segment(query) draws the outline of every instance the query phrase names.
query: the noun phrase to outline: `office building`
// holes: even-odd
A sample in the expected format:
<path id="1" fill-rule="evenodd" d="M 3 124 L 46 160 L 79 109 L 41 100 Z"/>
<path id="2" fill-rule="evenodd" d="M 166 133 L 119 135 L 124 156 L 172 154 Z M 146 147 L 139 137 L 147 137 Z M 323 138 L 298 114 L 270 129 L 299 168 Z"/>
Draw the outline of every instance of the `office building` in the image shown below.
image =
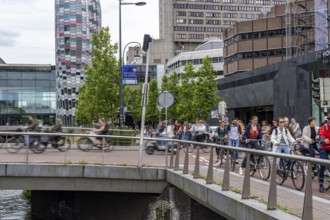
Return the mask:
<path id="1" fill-rule="evenodd" d="M 258 14 L 270 11 L 271 7 L 275 5 L 285 4 L 290 0 L 193 0 L 160 0 L 159 3 L 160 40 L 154 40 L 151 47 L 151 64 L 155 64 L 166 63 L 171 58 L 181 52 L 190 51 L 194 50 L 199 44 L 203 42 L 206 38 L 215 37 L 222 39 L 223 33 L 224 30 L 239 21 L 256 19 Z"/>
<path id="2" fill-rule="evenodd" d="M 98 32 L 101 27 L 101 9 L 99 0 L 55 0 L 55 26 L 56 48 L 56 69 L 57 83 L 56 87 L 57 93 L 57 116 L 63 120 L 64 124 L 70 126 L 75 125 L 75 113 L 78 99 L 79 87 L 84 83 L 84 67 L 90 64 L 92 53 L 92 35 Z"/>
<path id="3" fill-rule="evenodd" d="M 45 124 L 53 124 L 55 120 L 56 107 L 55 74 L 55 66 L 47 65 L 39 65 L 9 64 L 0 64 L 0 125 L 19 125 L 24 124 L 28 121 L 27 116 L 31 114 L 36 115 L 38 119 L 42 121 Z"/>

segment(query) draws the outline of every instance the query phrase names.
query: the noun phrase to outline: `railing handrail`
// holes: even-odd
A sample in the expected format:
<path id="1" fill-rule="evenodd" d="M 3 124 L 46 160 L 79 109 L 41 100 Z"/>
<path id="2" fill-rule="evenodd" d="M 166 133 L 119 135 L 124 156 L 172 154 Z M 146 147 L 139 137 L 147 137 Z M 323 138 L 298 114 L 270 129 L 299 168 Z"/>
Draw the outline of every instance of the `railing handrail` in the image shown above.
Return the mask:
<path id="1" fill-rule="evenodd" d="M 192 141 L 180 140 L 179 139 L 159 138 L 144 137 L 144 140 L 151 141 L 177 142 L 179 143 L 196 145 L 215 148 L 226 149 L 236 151 L 240 151 L 248 153 L 269 156 L 279 158 L 283 158 L 305 162 L 309 162 L 314 163 L 330 166 L 330 160 L 326 160 L 322 159 L 303 156 L 290 154 L 280 153 L 260 150 L 244 148 L 242 147 L 235 147 L 223 145 L 219 145 L 214 143 L 208 143 Z M 141 138 L 139 137 L 126 136 L 110 135 L 84 134 L 59 133 L 53 133 L 31 132 L 1 132 L 0 130 L 0 135 L 12 135 L 16 136 L 20 135 L 43 136 L 57 136 L 80 137 L 102 137 L 106 138 L 127 139 L 131 139 L 138 140 Z"/>

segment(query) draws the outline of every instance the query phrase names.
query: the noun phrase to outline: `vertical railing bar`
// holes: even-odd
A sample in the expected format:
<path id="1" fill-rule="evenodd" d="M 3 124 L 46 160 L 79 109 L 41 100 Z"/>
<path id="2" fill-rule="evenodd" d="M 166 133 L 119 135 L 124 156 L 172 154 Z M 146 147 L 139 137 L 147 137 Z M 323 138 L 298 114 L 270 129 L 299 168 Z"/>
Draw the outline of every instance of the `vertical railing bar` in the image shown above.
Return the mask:
<path id="1" fill-rule="evenodd" d="M 174 166 L 174 149 L 173 142 L 169 142 L 171 143 L 171 148 L 170 163 L 170 168 L 173 168 Z M 168 144 L 167 145 L 168 147 Z"/>
<path id="2" fill-rule="evenodd" d="M 273 157 L 273 160 L 271 172 L 271 177 L 269 191 L 267 207 L 267 210 L 276 210 L 277 208 L 277 187 L 276 176 L 277 172 L 276 163 L 276 157 Z"/>
<path id="3" fill-rule="evenodd" d="M 196 149 L 196 155 L 195 166 L 194 171 L 193 178 L 199 178 L 200 176 L 200 167 L 199 156 L 200 146 L 198 145 Z"/>
<path id="4" fill-rule="evenodd" d="M 251 154 L 247 152 L 246 155 L 246 163 L 244 177 L 243 187 L 242 194 L 242 199 L 249 199 L 250 197 L 250 165 L 251 167 L 250 160 L 250 156 Z"/>
<path id="5" fill-rule="evenodd" d="M 210 157 L 209 160 L 208 171 L 207 175 L 206 184 L 212 184 L 213 182 L 213 147 L 211 147 Z"/>
<path id="6" fill-rule="evenodd" d="M 229 149 L 225 150 L 227 151 L 226 156 L 225 168 L 224 172 L 223 179 L 222 191 L 228 191 L 230 188 L 230 177 L 229 168 L 230 170 L 229 162 L 230 158 L 229 153 Z"/>
<path id="7" fill-rule="evenodd" d="M 188 145 L 186 142 L 185 147 L 186 151 L 185 152 L 185 157 L 184 161 L 183 174 L 188 174 L 189 170 L 189 148 L 191 147 L 189 143 Z"/>
<path id="8" fill-rule="evenodd" d="M 306 183 L 305 194 L 304 198 L 304 202 L 303 211 L 302 220 L 306 220 L 313 219 L 313 210 L 312 185 L 312 163 L 310 162 L 308 162 L 307 178 Z M 301 174 L 304 175 L 304 173 Z"/>
<path id="9" fill-rule="evenodd" d="M 180 145 L 178 145 L 176 151 L 176 156 L 174 169 L 175 171 L 179 170 L 179 164 L 180 150 Z"/>

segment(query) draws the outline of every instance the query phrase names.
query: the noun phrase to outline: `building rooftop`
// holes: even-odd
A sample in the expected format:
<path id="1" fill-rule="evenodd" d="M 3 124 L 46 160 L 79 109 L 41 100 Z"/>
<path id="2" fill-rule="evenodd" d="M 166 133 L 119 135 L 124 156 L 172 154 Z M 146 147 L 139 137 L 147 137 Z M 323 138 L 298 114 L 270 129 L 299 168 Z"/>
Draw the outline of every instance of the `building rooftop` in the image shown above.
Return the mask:
<path id="1" fill-rule="evenodd" d="M 0 64 L 5 64 L 5 63 L 1 57 L 0 58 Z"/>

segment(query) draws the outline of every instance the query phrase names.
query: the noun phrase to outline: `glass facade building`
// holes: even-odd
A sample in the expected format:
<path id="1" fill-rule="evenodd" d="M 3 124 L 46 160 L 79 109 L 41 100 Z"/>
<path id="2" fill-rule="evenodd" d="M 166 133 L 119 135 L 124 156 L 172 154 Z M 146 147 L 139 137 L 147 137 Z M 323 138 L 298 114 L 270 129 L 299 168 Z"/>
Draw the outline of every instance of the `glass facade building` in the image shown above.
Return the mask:
<path id="1" fill-rule="evenodd" d="M 0 125 L 4 125 L 8 124 L 13 125 L 21 124 L 26 122 L 26 116 L 32 114 L 36 114 L 38 119 L 42 120 L 44 124 L 50 124 L 54 123 L 56 108 L 55 73 L 55 67 L 50 65 L 22 65 L 0 64 Z"/>
<path id="2" fill-rule="evenodd" d="M 92 53 L 92 35 L 98 32 L 101 27 L 101 8 L 99 0 L 55 0 L 55 24 L 56 46 L 56 73 L 57 111 L 56 110 L 57 117 L 61 118 L 64 124 L 69 126 L 75 124 L 75 114 L 78 98 L 79 88 L 84 81 L 84 67 L 90 64 Z"/>

